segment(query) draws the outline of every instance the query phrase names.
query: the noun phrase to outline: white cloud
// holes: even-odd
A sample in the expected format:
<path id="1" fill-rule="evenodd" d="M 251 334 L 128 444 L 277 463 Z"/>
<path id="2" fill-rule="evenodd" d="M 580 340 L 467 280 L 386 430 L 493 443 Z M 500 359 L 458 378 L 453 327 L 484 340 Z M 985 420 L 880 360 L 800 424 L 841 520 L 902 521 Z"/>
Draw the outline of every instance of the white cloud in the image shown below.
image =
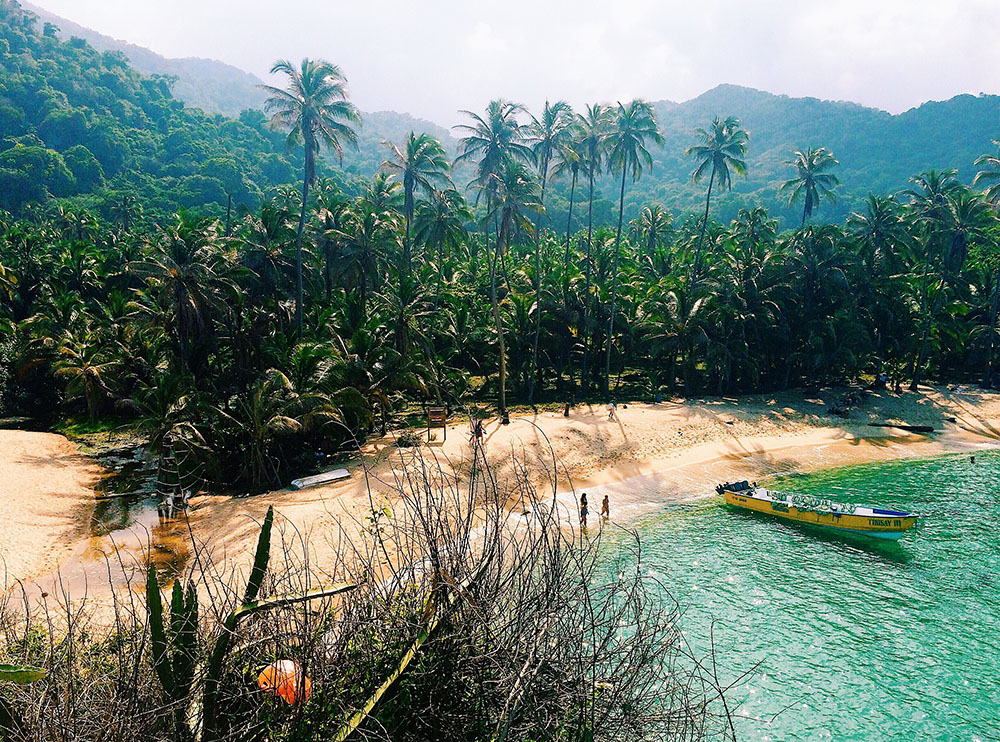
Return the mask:
<path id="1" fill-rule="evenodd" d="M 508 48 L 506 41 L 496 35 L 490 25 L 484 22 L 480 22 L 475 25 L 474 31 L 466 38 L 466 47 L 473 51 L 478 53 L 505 52 Z"/>
<path id="2" fill-rule="evenodd" d="M 227 0 L 128 0 L 34 0 L 50 10 L 82 24 L 171 56 L 215 57 L 263 76 L 276 58 L 323 57 L 340 65 L 347 72 L 355 100 L 365 110 L 394 109 L 452 124 L 459 108 L 481 108 L 490 98 L 504 96 L 538 106 L 546 99 L 568 99 L 572 104 L 637 97 L 684 100 L 726 81 L 781 93 L 853 100 L 896 112 L 931 98 L 945 98 L 963 92 L 1000 92 L 1000 33 L 1000 0 L 837 0 L 819 4 L 790 0 L 701 0 L 617 0 L 612 5 L 602 0 L 507 0 L 503 4 L 458 0 L 356 2 L 345 0 L 286 0 L 281 9 L 263 0 L 245 0 L 237 10 Z"/>

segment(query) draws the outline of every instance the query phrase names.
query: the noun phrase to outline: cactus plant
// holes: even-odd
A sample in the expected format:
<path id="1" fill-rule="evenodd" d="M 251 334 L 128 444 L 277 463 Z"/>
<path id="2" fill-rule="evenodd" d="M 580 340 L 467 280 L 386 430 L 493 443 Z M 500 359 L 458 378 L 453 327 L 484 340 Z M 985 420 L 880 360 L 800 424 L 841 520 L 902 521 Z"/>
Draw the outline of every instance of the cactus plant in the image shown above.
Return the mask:
<path id="1" fill-rule="evenodd" d="M 0 682 L 9 682 L 20 685 L 28 684 L 44 678 L 48 674 L 47 670 L 30 666 L 18 666 L 7 664 L 0 664 Z M 13 708 L 4 697 L 0 695 L 0 740 L 6 740 L 10 734 L 15 733 L 19 727 L 20 721 Z"/>
<path id="2" fill-rule="evenodd" d="M 0 682 L 10 682 L 21 685 L 31 683 L 46 677 L 47 671 L 43 669 L 29 666 L 18 666 L 6 664 L 0 664 Z"/>
<path id="3" fill-rule="evenodd" d="M 215 641 L 209 660 L 205 681 L 205 686 L 202 709 L 206 739 L 213 739 L 216 725 L 216 710 L 219 686 L 223 670 L 224 661 L 229 649 L 239 617 L 241 608 L 230 613 L 223 623 L 222 629 Z M 274 515 L 273 506 L 269 506 L 263 522 L 256 549 L 252 568 L 243 599 L 244 606 L 255 601 L 262 585 L 269 558 L 270 541 Z"/>
<path id="4" fill-rule="evenodd" d="M 194 698 L 188 716 L 192 731 L 197 738 L 199 721 L 202 741 L 209 742 L 217 738 L 217 700 L 225 662 L 239 622 L 244 618 L 260 611 L 283 607 L 342 593 L 357 588 L 352 584 L 342 584 L 321 588 L 300 594 L 276 596 L 265 600 L 257 600 L 267 570 L 274 515 L 273 508 L 269 507 L 261 528 L 254 556 L 253 564 L 241 605 L 227 615 L 213 645 L 204 674 L 204 688 L 200 703 Z M 182 714 L 196 674 L 198 612 L 196 591 L 190 582 L 185 592 L 176 581 L 172 592 L 169 622 L 164 621 L 162 601 L 155 571 L 151 566 L 147 578 L 147 605 L 151 634 L 154 667 L 164 691 L 175 703 L 178 715 Z M 178 732 L 184 726 L 178 718 Z"/>
<path id="5" fill-rule="evenodd" d="M 169 620 L 165 622 L 158 580 L 155 569 L 150 568 L 147 578 L 147 602 L 154 668 L 164 692 L 175 702 L 182 702 L 187 696 L 191 687 L 198 648 L 197 640 L 198 610 L 197 596 L 193 584 L 189 582 L 185 591 L 178 580 L 173 583 Z"/>
<path id="6" fill-rule="evenodd" d="M 177 735 L 182 735 L 184 729 L 183 710 L 192 685 L 195 665 L 198 654 L 198 610 L 197 595 L 193 584 L 189 582 L 185 592 L 179 580 L 174 581 L 171 598 L 169 620 L 165 621 L 158 580 L 155 569 L 151 566 L 147 575 L 147 611 L 150 629 L 153 665 L 162 689 L 175 710 Z"/>

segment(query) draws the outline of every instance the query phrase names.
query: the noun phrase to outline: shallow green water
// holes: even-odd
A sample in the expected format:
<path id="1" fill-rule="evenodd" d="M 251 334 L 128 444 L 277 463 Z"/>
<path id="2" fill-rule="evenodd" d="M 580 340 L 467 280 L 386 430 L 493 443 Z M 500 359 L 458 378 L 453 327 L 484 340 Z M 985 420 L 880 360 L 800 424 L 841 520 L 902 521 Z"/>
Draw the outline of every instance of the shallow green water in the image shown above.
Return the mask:
<path id="1" fill-rule="evenodd" d="M 663 579 L 686 612 L 681 625 L 693 646 L 706 648 L 711 620 L 716 618 L 715 637 L 721 665 L 731 678 L 761 662 L 760 666 L 734 694 L 741 740 L 1000 740 L 1000 453 L 977 453 L 975 465 L 964 455 L 845 468 L 770 482 L 776 490 L 824 495 L 837 500 L 898 507 L 928 516 L 896 545 L 842 537 L 728 509 L 714 501 L 675 506 L 645 518 L 638 525 L 644 544 L 644 566 Z"/>

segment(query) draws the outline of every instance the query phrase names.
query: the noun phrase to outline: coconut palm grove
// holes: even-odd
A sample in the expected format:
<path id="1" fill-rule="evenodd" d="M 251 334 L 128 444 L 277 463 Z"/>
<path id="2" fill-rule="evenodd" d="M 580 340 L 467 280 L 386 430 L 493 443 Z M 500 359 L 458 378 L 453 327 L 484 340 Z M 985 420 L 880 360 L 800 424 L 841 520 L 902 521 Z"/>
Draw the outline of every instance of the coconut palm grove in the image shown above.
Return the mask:
<path id="1" fill-rule="evenodd" d="M 762 392 L 879 376 L 914 389 L 923 378 L 994 384 L 1000 275 L 997 220 L 1000 174 L 996 152 L 983 152 L 972 184 L 961 181 L 954 169 L 914 173 L 905 191 L 871 194 L 841 224 L 816 221 L 838 194 L 837 155 L 819 144 L 787 153 L 787 180 L 772 197 L 799 209 L 800 221 L 782 230 L 765 203 L 740 210 L 727 224 L 713 218 L 713 199 L 745 177 L 754 135 L 724 111 L 682 141 L 664 141 L 652 106 L 642 100 L 596 103 L 579 112 L 557 101 L 534 113 L 513 101 L 495 100 L 483 111 L 462 112 L 458 155 L 451 159 L 434 136 L 416 131 L 385 145 L 381 171 L 365 183 L 339 176 L 336 163 L 356 142 L 361 116 L 352 104 L 344 71 L 324 60 L 278 61 L 274 69 L 286 83 L 266 90 L 265 111 L 230 120 L 186 108 L 171 98 L 166 82 L 141 78 L 116 57 L 35 29 L 30 16 L 9 2 L 3 8 L 4 69 L 2 179 L 0 400 L 7 415 L 141 420 L 158 437 L 181 429 L 218 463 L 218 485 L 262 487 L 281 483 L 301 452 L 339 447 L 385 429 L 388 421 L 431 403 L 492 408 L 615 398 Z M 704 196 L 704 209 L 686 214 L 658 201 L 636 207 L 627 195 L 650 173 L 652 154 L 662 147 L 682 151 Z M 610 176 L 615 204 L 610 220 L 594 220 L 595 181 Z M 545 203 L 555 183 L 564 190 L 564 213 L 550 214 Z"/>
<path id="2" fill-rule="evenodd" d="M 555 98 L 536 110 L 498 96 L 482 109 L 456 112 L 451 140 L 417 128 L 377 142 L 352 99 L 348 69 L 320 58 L 276 60 L 260 106 L 231 117 L 191 107 L 173 96 L 171 77 L 140 74 L 120 52 L 98 50 L 9 0 L 0 0 L 0 417 L 55 431 L 134 431 L 153 458 L 184 454 L 201 491 L 244 497 L 281 489 L 328 458 L 355 456 L 375 439 L 419 446 L 428 408 L 505 424 L 516 414 L 620 403 L 765 394 L 855 385 L 907 396 L 927 384 L 1000 387 L 1000 116 L 996 116 L 993 147 L 913 172 L 892 189 L 820 122 L 796 144 L 766 155 L 774 165 L 767 187 L 753 185 L 759 134 L 731 110 L 716 110 L 682 131 L 665 127 L 662 109 L 644 99 L 596 101 L 577 109 Z M 605 592 L 580 585 L 606 570 L 593 551 L 582 557 L 551 523 L 542 523 L 529 555 L 508 544 L 480 564 L 434 562 L 426 601 L 397 573 L 395 584 L 371 564 L 402 561 L 384 540 L 393 512 L 373 502 L 360 529 L 370 541 L 367 582 L 400 587 L 380 603 L 338 603 L 356 584 L 323 589 L 335 607 L 317 621 L 308 652 L 337 644 L 341 664 L 311 667 L 309 681 L 279 662 L 265 672 L 282 708 L 264 713 L 251 695 L 226 696 L 228 686 L 256 688 L 257 669 L 242 668 L 237 620 L 312 597 L 274 597 L 278 584 L 265 581 L 274 512 L 262 521 L 252 569 L 232 589 L 234 614 L 214 607 L 221 631 L 212 645 L 196 636 L 209 610 L 199 586 L 150 569 L 137 591 L 150 605 L 86 650 L 104 699 L 61 708 L 53 695 L 21 696 L 35 670 L 0 663 L 0 739 L 98 739 L 105 723 L 115 739 L 736 739 L 720 681 L 681 682 L 674 673 L 674 614 L 623 578 Z M 468 605 L 470 642 L 439 643 L 432 660 L 416 652 L 444 620 L 460 637 L 463 624 L 433 600 L 447 593 L 449 607 L 495 566 L 496 595 Z M 41 630 L 9 643 L 6 654 L 58 672 L 84 660 L 48 650 Z M 553 627 L 600 626 L 603 636 L 579 635 L 579 646 L 599 648 L 591 666 L 555 643 L 523 643 Z M 400 655 L 421 669 L 394 694 L 369 696 Z M 422 479 L 411 524 L 448 523 L 447 508 L 420 510 L 434 487 Z M 511 605 L 538 620 L 530 627 L 474 621 Z M 489 496 L 468 501 L 501 514 L 509 495 L 481 482 Z M 118 645 L 139 669 L 100 675 Z M 683 186 L 662 185 L 666 161 L 684 169 Z M 601 662 L 622 667 L 622 685 L 597 673 Z M 66 699 L 89 686 L 66 669 Z M 261 646 L 275 637 L 270 624 L 253 624 Z M 350 638 L 330 628 L 342 615 L 354 628 Z M 654 690 L 672 682 L 669 710 Z M 411 634 L 385 628 L 405 615 Z M 472 509 L 461 538 L 474 545 Z M 306 630 L 287 646 L 306 647 Z"/>

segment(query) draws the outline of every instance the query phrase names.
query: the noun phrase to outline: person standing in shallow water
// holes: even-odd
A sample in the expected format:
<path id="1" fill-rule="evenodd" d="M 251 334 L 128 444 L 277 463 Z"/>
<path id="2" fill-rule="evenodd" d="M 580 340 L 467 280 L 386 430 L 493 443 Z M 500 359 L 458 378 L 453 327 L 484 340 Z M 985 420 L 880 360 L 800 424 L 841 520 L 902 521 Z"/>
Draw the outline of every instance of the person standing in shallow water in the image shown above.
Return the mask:
<path id="1" fill-rule="evenodd" d="M 608 520 L 610 515 L 609 510 L 609 497 L 606 493 L 603 498 L 601 510 L 601 516 L 603 520 Z"/>
<path id="2" fill-rule="evenodd" d="M 587 496 L 585 492 L 581 494 L 580 507 L 580 523 L 583 528 L 587 528 L 588 505 Z"/>

